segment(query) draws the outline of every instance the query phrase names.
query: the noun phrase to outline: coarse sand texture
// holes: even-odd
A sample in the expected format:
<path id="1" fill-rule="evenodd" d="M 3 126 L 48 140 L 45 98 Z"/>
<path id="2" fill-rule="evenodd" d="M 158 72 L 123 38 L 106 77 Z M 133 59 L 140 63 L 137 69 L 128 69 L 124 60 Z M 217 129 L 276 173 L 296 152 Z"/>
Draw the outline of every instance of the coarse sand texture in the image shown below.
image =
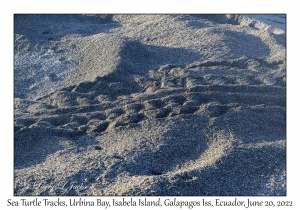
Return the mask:
<path id="1" fill-rule="evenodd" d="M 14 19 L 14 195 L 25 196 L 33 195 L 78 196 L 250 196 L 270 195 L 286 196 L 286 18 L 285 14 L 251 15 L 200 14 L 188 15 L 171 14 L 161 15 L 107 15 L 86 14 L 62 15 L 48 14 L 43 15 L 15 14 Z"/>

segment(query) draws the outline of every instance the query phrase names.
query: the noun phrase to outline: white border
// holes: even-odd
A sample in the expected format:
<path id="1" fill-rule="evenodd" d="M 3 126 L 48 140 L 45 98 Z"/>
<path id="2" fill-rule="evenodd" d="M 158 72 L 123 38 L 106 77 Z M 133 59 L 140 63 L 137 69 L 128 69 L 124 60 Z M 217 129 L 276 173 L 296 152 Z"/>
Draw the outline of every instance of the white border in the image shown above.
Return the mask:
<path id="1" fill-rule="evenodd" d="M 60 0 L 42 1 L 9 1 L 5 0 L 0 3 L 1 13 L 1 31 L 0 35 L 1 47 L 0 85 L 1 97 L 1 123 L 0 127 L 2 132 L 0 150 L 1 160 L 0 207 L 6 207 L 7 203 L 7 199 L 14 199 L 13 194 L 13 14 L 16 13 L 176 13 L 180 14 L 185 13 L 260 13 L 287 13 L 287 132 L 287 196 L 285 197 L 257 197 L 257 199 L 264 200 L 294 200 L 294 207 L 299 207 L 298 197 L 299 181 L 299 139 L 297 131 L 299 127 L 298 123 L 299 119 L 299 90 L 297 85 L 299 84 L 299 45 L 299 17 L 296 4 L 291 1 L 265 0 L 242 1 L 238 0 L 232 1 L 217 0 L 211 1 L 190 0 L 180 1 L 169 1 L 155 0 L 149 1 L 133 0 L 127 1 L 123 0 L 92 1 L 88 0 L 80 1 L 64 1 Z M 194 197 L 186 197 L 187 201 Z M 211 200 L 215 197 L 206 197 Z"/>

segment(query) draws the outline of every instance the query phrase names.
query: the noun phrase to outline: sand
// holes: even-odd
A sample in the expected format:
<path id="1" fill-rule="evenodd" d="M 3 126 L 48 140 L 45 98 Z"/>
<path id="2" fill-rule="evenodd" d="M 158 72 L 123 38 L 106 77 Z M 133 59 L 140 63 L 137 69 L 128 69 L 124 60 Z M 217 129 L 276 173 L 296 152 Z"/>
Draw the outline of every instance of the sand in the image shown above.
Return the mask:
<path id="1" fill-rule="evenodd" d="M 270 15 L 181 15 L 177 14 L 161 15 L 27 15 L 23 14 L 14 16 L 14 195 L 99 196 L 139 196 L 187 195 L 191 196 L 286 195 L 286 15 Z"/>

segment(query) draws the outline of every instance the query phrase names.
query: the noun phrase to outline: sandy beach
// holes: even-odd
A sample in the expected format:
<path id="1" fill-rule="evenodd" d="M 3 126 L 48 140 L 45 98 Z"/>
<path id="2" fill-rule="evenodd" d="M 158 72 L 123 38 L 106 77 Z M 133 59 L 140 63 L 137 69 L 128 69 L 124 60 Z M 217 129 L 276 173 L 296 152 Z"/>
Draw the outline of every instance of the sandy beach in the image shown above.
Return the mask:
<path id="1" fill-rule="evenodd" d="M 195 14 L 153 14 L 135 15 L 131 14 L 105 15 L 89 14 L 43 15 L 15 14 L 14 19 L 14 196 L 73 196 L 257 196 L 286 196 L 286 16 L 282 14 L 255 15 Z"/>

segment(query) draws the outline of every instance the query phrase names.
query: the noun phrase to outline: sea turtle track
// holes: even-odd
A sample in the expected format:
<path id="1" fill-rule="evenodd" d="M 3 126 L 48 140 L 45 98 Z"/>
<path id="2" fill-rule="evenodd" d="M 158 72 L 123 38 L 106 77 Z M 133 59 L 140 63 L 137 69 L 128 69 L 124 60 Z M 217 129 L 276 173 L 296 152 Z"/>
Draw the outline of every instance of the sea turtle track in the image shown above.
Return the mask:
<path id="1" fill-rule="evenodd" d="M 158 94 L 141 94 L 126 100 L 125 102 L 120 102 L 120 99 L 112 101 L 108 104 L 95 104 L 84 106 L 72 106 L 64 108 L 57 108 L 46 110 L 41 110 L 28 116 L 15 118 L 15 136 L 16 138 L 25 131 L 33 127 L 44 127 L 51 131 L 56 135 L 69 135 L 73 136 L 80 135 L 91 132 L 108 132 L 120 129 L 120 127 L 129 126 L 140 122 L 144 120 L 148 120 L 192 114 L 207 115 L 210 117 L 218 117 L 233 107 L 244 106 L 254 106 L 258 105 L 269 106 L 275 106 L 285 108 L 286 103 L 284 94 L 285 88 L 281 87 L 226 85 L 218 85 L 214 86 L 196 86 L 189 88 L 176 89 L 175 93 L 171 90 L 166 90 L 162 91 Z"/>
<path id="2" fill-rule="evenodd" d="M 77 136 L 86 133 L 92 133 L 113 132 L 141 122 L 145 120 L 152 120 L 164 118 L 169 118 L 181 115 L 206 115 L 210 117 L 219 117 L 234 107 L 245 106 L 267 106 L 286 108 L 286 94 L 285 81 L 271 85 L 266 85 L 262 79 L 260 72 L 252 72 L 246 69 L 251 59 L 242 58 L 236 60 L 220 62 L 207 62 L 182 65 L 164 65 L 155 70 L 149 70 L 148 76 L 135 74 L 129 75 L 124 79 L 112 75 L 97 78 L 93 81 L 85 82 L 63 88 L 34 101 L 20 99 L 15 101 L 16 111 L 26 114 L 15 115 L 15 138 L 20 139 L 30 128 L 42 128 L 55 135 Z M 277 66 L 279 62 L 267 64 Z"/>

